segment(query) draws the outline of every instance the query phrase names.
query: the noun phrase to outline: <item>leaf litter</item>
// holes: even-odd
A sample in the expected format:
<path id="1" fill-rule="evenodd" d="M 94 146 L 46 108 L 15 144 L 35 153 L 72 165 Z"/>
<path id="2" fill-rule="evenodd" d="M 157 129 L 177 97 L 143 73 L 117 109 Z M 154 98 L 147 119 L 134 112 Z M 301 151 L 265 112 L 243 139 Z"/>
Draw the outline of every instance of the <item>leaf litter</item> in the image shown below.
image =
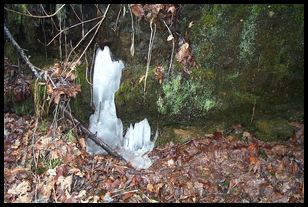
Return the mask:
<path id="1" fill-rule="evenodd" d="M 9 203 L 22 202 L 45 203 L 50 202 L 79 203 L 148 202 L 227 202 L 234 203 L 257 202 L 304 202 L 304 151 L 303 144 L 304 134 L 303 130 L 304 124 L 296 124 L 297 129 L 289 141 L 266 143 L 254 138 L 251 133 L 244 131 L 247 140 L 243 140 L 218 132 L 194 139 L 184 144 L 175 144 L 171 142 L 164 146 L 155 148 L 149 155 L 155 163 L 148 169 L 139 171 L 132 168 L 126 163 L 111 156 L 92 156 L 87 154 L 83 144 L 85 137 L 80 134 L 74 142 L 65 140 L 65 130 L 59 127 L 57 136 L 52 138 L 43 131 L 37 131 L 35 135 L 36 139 L 32 144 L 36 117 L 26 116 L 21 117 L 11 113 L 6 113 L 4 117 L 4 126 L 7 131 L 4 140 L 4 202 Z"/>

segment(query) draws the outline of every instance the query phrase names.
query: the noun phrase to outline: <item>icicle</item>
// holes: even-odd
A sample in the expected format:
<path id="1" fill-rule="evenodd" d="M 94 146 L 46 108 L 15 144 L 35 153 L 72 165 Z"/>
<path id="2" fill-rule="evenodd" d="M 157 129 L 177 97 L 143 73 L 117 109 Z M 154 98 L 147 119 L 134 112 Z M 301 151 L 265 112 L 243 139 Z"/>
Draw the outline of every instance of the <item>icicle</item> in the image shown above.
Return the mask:
<path id="1" fill-rule="evenodd" d="M 123 135 L 123 128 L 122 121 L 117 117 L 114 97 L 115 92 L 119 89 L 122 72 L 124 65 L 122 61 L 112 61 L 109 47 L 105 46 L 103 50 L 99 49 L 97 50 L 95 59 L 93 81 L 93 103 L 95 107 L 95 112 L 90 117 L 89 130 L 93 133 L 97 133 L 97 137 L 101 139 L 111 147 L 114 149 L 119 149 L 120 154 L 137 169 L 145 169 L 151 166 L 152 162 L 147 154 L 154 148 L 155 141 L 150 141 L 151 129 L 147 119 L 142 120 L 133 126 L 131 123 L 124 138 Z M 87 140 L 87 152 L 92 154 L 106 154 L 105 150 L 96 145 L 92 140 Z"/>

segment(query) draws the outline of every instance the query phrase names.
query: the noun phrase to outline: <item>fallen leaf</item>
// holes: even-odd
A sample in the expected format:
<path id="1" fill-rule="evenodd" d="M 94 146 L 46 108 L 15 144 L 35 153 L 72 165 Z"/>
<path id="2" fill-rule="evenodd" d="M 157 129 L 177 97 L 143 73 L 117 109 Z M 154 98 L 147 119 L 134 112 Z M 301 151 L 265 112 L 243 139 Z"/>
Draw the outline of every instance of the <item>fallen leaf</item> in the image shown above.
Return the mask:
<path id="1" fill-rule="evenodd" d="M 86 149 L 86 145 L 85 138 L 81 137 L 83 138 L 79 138 L 78 141 L 82 149 L 85 150 Z"/>
<path id="2" fill-rule="evenodd" d="M 71 175 L 66 177 L 62 176 L 59 176 L 59 177 L 56 183 L 58 186 L 59 184 L 62 191 L 68 190 L 69 193 L 71 190 L 72 178 L 74 177 Z"/>
<path id="3" fill-rule="evenodd" d="M 21 144 L 19 140 L 15 140 L 14 144 L 10 147 L 14 149 L 15 149 L 19 148 L 20 144 Z"/>
<path id="4" fill-rule="evenodd" d="M 174 14 L 176 9 L 174 8 L 176 7 L 172 6 L 168 8 L 167 12 L 172 12 L 170 13 Z"/>
<path id="5" fill-rule="evenodd" d="M 169 167 L 174 166 L 175 163 L 173 159 L 171 159 L 167 161 L 167 164 Z"/>
<path id="6" fill-rule="evenodd" d="M 152 184 L 148 183 L 147 186 L 147 190 L 149 190 L 151 192 L 155 191 L 154 190 L 154 188 Z"/>
<path id="7" fill-rule="evenodd" d="M 277 145 L 273 147 L 271 151 L 275 154 L 278 155 L 282 156 L 286 155 L 288 151 L 288 147 L 284 145 Z"/>
<path id="8" fill-rule="evenodd" d="M 31 203 L 32 199 L 32 195 L 30 194 L 25 194 L 18 196 L 18 197 L 15 202 L 16 203 Z"/>
<path id="9" fill-rule="evenodd" d="M 132 192 L 127 192 L 129 193 L 125 193 L 122 197 L 123 201 L 126 201 L 127 200 L 135 194 Z"/>
<path id="10" fill-rule="evenodd" d="M 47 92 L 48 94 L 52 94 L 53 92 L 53 86 L 52 88 L 51 84 L 47 84 Z"/>
<path id="11" fill-rule="evenodd" d="M 144 12 L 143 8 L 141 4 L 132 4 L 131 7 L 132 12 L 136 17 L 140 18 L 144 16 Z"/>

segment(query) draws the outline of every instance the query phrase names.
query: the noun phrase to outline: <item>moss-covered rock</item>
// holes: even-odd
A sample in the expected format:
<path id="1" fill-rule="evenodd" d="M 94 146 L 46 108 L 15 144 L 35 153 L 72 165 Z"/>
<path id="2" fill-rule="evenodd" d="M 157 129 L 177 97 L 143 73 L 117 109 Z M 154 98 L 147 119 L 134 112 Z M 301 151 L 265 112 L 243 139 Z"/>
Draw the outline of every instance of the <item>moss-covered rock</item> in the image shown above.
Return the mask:
<path id="1" fill-rule="evenodd" d="M 255 104 L 255 116 L 261 118 L 263 112 L 270 108 L 272 115 L 280 115 L 281 109 L 274 110 L 276 105 L 286 104 L 290 109 L 303 104 L 303 76 L 304 72 L 303 57 L 304 52 L 303 19 L 303 5 L 205 5 L 202 9 L 202 13 L 200 18 L 192 29 L 191 40 L 192 49 L 197 62 L 201 67 L 194 72 L 199 74 L 201 69 L 212 70 L 214 79 L 207 81 L 213 81 L 215 94 L 221 103 L 221 110 L 228 114 L 241 105 L 242 110 L 236 113 L 251 115 Z M 245 125 L 250 125 L 250 118 L 246 118 Z"/>
<path id="2" fill-rule="evenodd" d="M 292 135 L 293 130 L 292 126 L 290 126 L 287 120 L 278 118 L 276 119 L 264 119 L 256 121 L 256 126 L 257 130 L 258 130 L 256 134 L 259 139 L 267 141 L 286 140 Z"/>
<path id="3" fill-rule="evenodd" d="M 170 126 L 166 126 L 161 129 L 160 130 L 160 134 L 156 142 L 157 145 L 163 145 L 169 142 L 180 143 L 184 143 L 192 139 L 194 139 L 202 137 L 206 134 L 206 132 L 205 128 L 198 126 L 191 126 L 179 125 L 175 127 Z"/>

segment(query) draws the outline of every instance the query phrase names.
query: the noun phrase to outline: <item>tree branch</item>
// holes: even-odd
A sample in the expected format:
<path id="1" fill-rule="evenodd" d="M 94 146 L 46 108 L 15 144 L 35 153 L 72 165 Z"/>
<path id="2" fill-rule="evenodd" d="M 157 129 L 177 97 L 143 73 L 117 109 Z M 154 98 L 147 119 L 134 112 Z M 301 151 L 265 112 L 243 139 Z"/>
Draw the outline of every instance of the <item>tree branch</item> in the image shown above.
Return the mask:
<path id="1" fill-rule="evenodd" d="M 89 138 L 94 141 L 94 142 L 105 150 L 110 154 L 114 156 L 123 160 L 125 160 L 119 153 L 112 149 L 109 145 L 97 138 L 97 136 L 90 131 L 75 118 L 73 117 L 71 113 L 66 110 L 62 105 L 59 105 L 61 110 L 63 110 L 64 114 L 67 118 L 69 118 L 73 121 L 76 126 L 79 126 L 82 131 L 89 136 L 87 137 Z"/>
<path id="2" fill-rule="evenodd" d="M 88 135 L 88 139 L 89 138 L 94 141 L 94 142 L 105 150 L 110 154 L 113 156 L 114 156 L 123 160 L 125 160 L 118 152 L 114 150 L 108 145 L 106 143 L 99 139 L 76 119 L 76 118 L 73 117 L 71 113 L 66 110 L 63 106 L 59 105 L 60 109 L 62 109 L 64 113 L 67 117 L 68 118 L 72 119 L 72 120 L 76 125 L 80 127 L 80 128 L 84 133 Z M 37 71 L 37 69 L 41 70 L 41 69 L 35 66 L 30 62 L 28 58 L 25 54 L 23 50 L 18 44 L 15 40 L 6 26 L 4 24 L 4 32 L 9 39 L 17 50 L 23 59 L 30 68 L 34 74 L 38 79 L 42 79 L 42 78 L 41 74 Z"/>
<path id="3" fill-rule="evenodd" d="M 65 5 L 64 3 L 56 12 L 50 15 L 42 16 L 33 15 L 28 11 L 29 14 L 27 14 L 13 10 L 6 7 L 3 8 L 8 11 L 9 11 L 22 15 L 35 18 L 49 18 L 55 16 Z"/>
<path id="4" fill-rule="evenodd" d="M 5 34 L 11 42 L 15 48 L 16 48 L 20 55 L 23 59 L 25 62 L 29 67 L 37 78 L 41 79 L 41 74 L 36 70 L 41 70 L 41 69 L 35 66 L 30 62 L 28 58 L 24 52 L 24 51 L 15 40 L 11 34 L 9 30 L 6 26 L 5 24 L 4 26 L 4 32 Z"/>

